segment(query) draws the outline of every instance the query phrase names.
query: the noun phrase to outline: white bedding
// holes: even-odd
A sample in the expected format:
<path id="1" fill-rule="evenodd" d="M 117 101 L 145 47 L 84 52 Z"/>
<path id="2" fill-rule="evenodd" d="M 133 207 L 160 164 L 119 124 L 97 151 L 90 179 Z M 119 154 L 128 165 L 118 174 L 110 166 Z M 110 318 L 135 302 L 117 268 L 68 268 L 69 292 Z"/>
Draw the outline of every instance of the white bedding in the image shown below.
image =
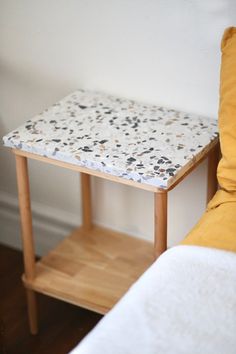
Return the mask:
<path id="1" fill-rule="evenodd" d="M 164 253 L 131 288 L 119 302 L 99 323 L 71 353 L 76 354 L 187 354 L 236 354 L 236 254 L 229 252 L 207 248 L 188 246 L 177 246 Z"/>

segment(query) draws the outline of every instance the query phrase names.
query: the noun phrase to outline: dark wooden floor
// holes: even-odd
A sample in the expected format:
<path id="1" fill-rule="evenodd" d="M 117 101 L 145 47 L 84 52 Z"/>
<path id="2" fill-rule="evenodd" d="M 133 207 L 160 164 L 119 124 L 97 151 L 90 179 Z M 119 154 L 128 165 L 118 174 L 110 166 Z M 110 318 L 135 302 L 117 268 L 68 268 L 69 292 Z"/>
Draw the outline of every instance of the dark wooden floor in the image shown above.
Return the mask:
<path id="1" fill-rule="evenodd" d="M 38 295 L 39 309 L 40 314 L 39 323 L 40 330 L 38 335 L 34 336 L 29 334 L 25 294 L 21 279 L 21 275 L 23 272 L 23 265 L 21 252 L 0 245 L 0 354 L 61 354 L 68 353 L 95 325 L 100 320 L 101 316 L 91 312 L 42 295 Z"/>

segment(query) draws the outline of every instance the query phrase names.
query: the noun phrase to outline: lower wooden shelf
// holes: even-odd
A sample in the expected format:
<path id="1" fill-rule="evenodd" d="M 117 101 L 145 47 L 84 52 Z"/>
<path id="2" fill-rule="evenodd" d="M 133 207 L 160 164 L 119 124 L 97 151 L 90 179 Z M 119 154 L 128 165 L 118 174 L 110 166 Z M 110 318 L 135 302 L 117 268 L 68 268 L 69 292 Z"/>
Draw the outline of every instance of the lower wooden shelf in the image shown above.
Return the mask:
<path id="1" fill-rule="evenodd" d="M 92 230 L 86 231 L 82 228 L 75 230 L 69 237 L 64 240 L 51 252 L 36 263 L 36 275 L 34 280 L 27 280 L 23 274 L 23 280 L 26 287 L 36 291 L 94 311 L 103 314 L 107 313 L 128 289 L 151 264 L 154 260 L 153 249 L 153 244 L 149 242 L 96 226 L 93 226 Z"/>

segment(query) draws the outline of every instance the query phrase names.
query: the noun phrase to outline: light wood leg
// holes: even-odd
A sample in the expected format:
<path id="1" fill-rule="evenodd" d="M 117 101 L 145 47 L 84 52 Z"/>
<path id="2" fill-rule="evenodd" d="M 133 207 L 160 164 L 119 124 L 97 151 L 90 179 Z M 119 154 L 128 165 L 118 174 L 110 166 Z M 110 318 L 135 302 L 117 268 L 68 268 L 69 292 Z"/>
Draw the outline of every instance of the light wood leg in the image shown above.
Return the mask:
<path id="1" fill-rule="evenodd" d="M 82 224 L 84 229 L 86 230 L 90 230 L 92 226 L 92 215 L 91 196 L 91 190 L 90 175 L 89 175 L 85 173 L 81 173 L 81 184 L 82 204 Z"/>
<path id="2" fill-rule="evenodd" d="M 211 151 L 209 154 L 208 159 L 208 172 L 207 191 L 207 203 L 212 199 L 218 188 L 217 173 L 217 169 L 219 158 L 219 145 L 217 144 Z"/>
<path id="3" fill-rule="evenodd" d="M 30 332 L 33 334 L 37 334 L 38 332 L 38 317 L 37 304 L 37 300 L 36 296 L 37 296 L 36 292 L 30 289 L 26 289 L 27 300 L 28 310 L 28 315 L 30 328 Z"/>
<path id="4" fill-rule="evenodd" d="M 33 237 L 32 220 L 30 197 L 29 179 L 28 174 L 27 159 L 23 156 L 15 155 L 16 161 L 16 167 L 18 190 L 19 208 L 20 212 L 22 237 L 24 262 L 25 274 L 26 279 L 32 280 L 35 275 L 35 257 Z M 31 290 L 26 289 L 27 294 L 28 308 L 30 330 L 32 334 L 36 334 L 38 329 L 37 326 L 37 315 L 36 294 Z"/>
<path id="5" fill-rule="evenodd" d="M 165 192 L 158 192 L 154 194 L 154 207 L 155 211 L 154 218 L 154 225 L 155 229 L 154 233 L 155 233 L 154 237 L 155 241 L 154 246 L 155 257 L 158 258 L 160 254 L 162 254 L 167 248 L 167 191 Z"/>

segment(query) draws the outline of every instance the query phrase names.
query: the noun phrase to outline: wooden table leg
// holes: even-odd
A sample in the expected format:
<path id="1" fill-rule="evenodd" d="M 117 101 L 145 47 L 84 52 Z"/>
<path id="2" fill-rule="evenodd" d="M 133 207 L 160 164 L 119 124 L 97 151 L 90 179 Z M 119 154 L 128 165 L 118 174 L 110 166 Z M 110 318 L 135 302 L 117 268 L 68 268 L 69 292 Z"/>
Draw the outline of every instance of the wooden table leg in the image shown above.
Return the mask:
<path id="1" fill-rule="evenodd" d="M 18 190 L 19 208 L 20 212 L 21 224 L 23 251 L 24 262 L 25 274 L 26 279 L 32 280 L 35 275 L 35 257 L 33 237 L 32 220 L 30 197 L 29 179 L 28 174 L 27 160 L 25 156 L 15 155 L 16 161 L 16 167 Z M 27 289 L 27 293 L 28 311 L 29 318 L 30 330 L 32 334 L 36 334 L 38 332 L 37 313 L 36 294 L 33 290 Z"/>
<path id="2" fill-rule="evenodd" d="M 92 226 L 92 215 L 91 196 L 91 190 L 90 175 L 89 175 L 85 173 L 80 173 L 81 179 L 81 184 L 82 204 L 82 225 L 85 230 L 90 230 Z"/>
<path id="3" fill-rule="evenodd" d="M 219 158 L 219 144 L 217 144 L 210 152 L 208 158 L 208 172 L 207 191 L 207 203 L 212 199 L 218 188 L 217 173 L 217 169 Z"/>
<path id="4" fill-rule="evenodd" d="M 155 233 L 154 237 L 155 241 L 154 246 L 155 257 L 158 258 L 167 248 L 167 191 L 162 191 L 164 192 L 156 192 L 154 195 L 154 207 L 155 211 L 154 216 L 154 225 L 155 229 L 154 233 Z"/>

